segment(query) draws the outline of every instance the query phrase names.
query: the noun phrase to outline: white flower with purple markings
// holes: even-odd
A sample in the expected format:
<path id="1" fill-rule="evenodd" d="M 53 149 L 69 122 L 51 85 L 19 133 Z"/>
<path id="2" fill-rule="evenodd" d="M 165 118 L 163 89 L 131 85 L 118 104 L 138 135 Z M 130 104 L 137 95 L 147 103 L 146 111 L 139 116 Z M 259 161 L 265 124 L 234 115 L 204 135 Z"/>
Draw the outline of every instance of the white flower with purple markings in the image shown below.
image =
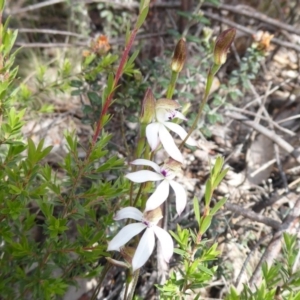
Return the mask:
<path id="1" fill-rule="evenodd" d="M 185 116 L 181 113 L 176 110 L 181 107 L 176 101 L 168 99 L 160 99 L 156 101 L 155 112 L 156 122 L 149 124 L 146 128 L 146 135 L 147 139 L 152 151 L 154 151 L 158 146 L 160 142 L 161 142 L 165 150 L 173 159 L 183 163 L 183 158 L 182 154 L 176 145 L 168 129 L 178 134 L 183 141 L 187 136 L 187 132 L 179 125 L 170 121 L 176 118 L 186 120 Z M 186 144 L 193 146 L 197 145 L 193 139 L 189 137 L 186 141 Z"/>
<path id="2" fill-rule="evenodd" d="M 169 262 L 170 258 L 172 257 L 174 248 L 173 241 L 169 233 L 156 225 L 162 217 L 161 208 L 143 213 L 134 207 L 126 207 L 117 212 L 113 220 L 119 220 L 129 218 L 138 221 L 137 223 L 130 224 L 121 229 L 120 231 L 109 243 L 107 251 L 120 251 L 122 247 L 134 237 L 144 230 L 146 230 L 140 240 L 132 259 L 132 266 L 133 272 L 143 266 L 149 258 L 154 249 L 155 243 L 155 235 L 157 238 L 159 243 L 161 244 L 162 254 L 166 262 Z"/>
<path id="3" fill-rule="evenodd" d="M 183 186 L 179 184 L 173 180 L 175 177 L 177 172 L 180 171 L 181 165 L 177 160 L 170 159 L 161 167 L 155 163 L 151 161 L 144 159 L 137 159 L 130 163 L 136 165 L 142 165 L 151 167 L 155 172 L 148 170 L 141 170 L 127 174 L 125 177 L 132 181 L 136 183 L 141 183 L 149 181 L 162 181 L 157 187 L 153 194 L 149 198 L 146 203 L 146 211 L 152 210 L 160 206 L 167 198 L 169 194 L 170 185 L 174 191 L 175 195 L 176 207 L 177 212 L 180 216 L 186 205 L 187 200 L 187 196 Z"/>

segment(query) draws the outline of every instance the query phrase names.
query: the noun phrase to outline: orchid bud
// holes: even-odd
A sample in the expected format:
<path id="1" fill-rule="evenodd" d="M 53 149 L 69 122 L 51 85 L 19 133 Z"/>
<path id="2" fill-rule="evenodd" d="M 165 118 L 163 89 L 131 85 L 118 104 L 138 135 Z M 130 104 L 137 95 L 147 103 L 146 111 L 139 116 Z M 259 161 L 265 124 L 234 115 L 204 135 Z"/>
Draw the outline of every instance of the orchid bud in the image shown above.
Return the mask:
<path id="1" fill-rule="evenodd" d="M 155 109 L 156 101 L 152 92 L 150 88 L 148 88 L 145 94 L 142 104 L 142 106 L 140 118 L 140 122 L 143 124 L 147 124 L 151 123 L 155 115 Z"/>
<path id="2" fill-rule="evenodd" d="M 225 63 L 227 58 L 227 53 L 235 37 L 236 32 L 236 28 L 229 28 L 231 29 L 224 30 L 217 38 L 215 43 L 214 54 L 214 63 L 219 66 Z"/>
<path id="3" fill-rule="evenodd" d="M 172 71 L 177 73 L 181 72 L 182 69 L 184 65 L 186 58 L 186 42 L 184 38 L 181 38 L 178 42 L 175 48 L 174 54 L 172 59 L 171 66 Z"/>

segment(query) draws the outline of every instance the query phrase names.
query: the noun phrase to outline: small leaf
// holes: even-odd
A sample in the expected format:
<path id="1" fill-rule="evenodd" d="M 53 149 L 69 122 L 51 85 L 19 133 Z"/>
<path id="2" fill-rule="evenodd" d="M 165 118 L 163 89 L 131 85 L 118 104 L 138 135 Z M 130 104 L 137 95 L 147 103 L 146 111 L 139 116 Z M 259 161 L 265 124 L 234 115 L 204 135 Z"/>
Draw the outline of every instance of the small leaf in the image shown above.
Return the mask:
<path id="1" fill-rule="evenodd" d="M 206 183 L 205 192 L 205 205 L 208 207 L 210 203 L 212 194 L 212 190 L 211 179 L 208 179 Z"/>
<path id="2" fill-rule="evenodd" d="M 36 148 L 34 142 L 29 137 L 28 142 L 28 160 L 32 163 L 34 163 L 36 158 Z"/>
<path id="3" fill-rule="evenodd" d="M 219 210 L 219 208 L 220 210 L 225 203 L 226 203 L 227 199 L 228 198 L 224 197 L 222 199 L 218 201 L 214 207 L 210 210 L 210 214 L 213 215 L 215 215 Z"/>
<path id="4" fill-rule="evenodd" d="M 71 87 L 75 87 L 79 88 L 83 86 L 83 82 L 79 80 L 72 80 L 71 79 L 70 84 Z"/>
<path id="5" fill-rule="evenodd" d="M 2 12 L 4 8 L 5 4 L 5 0 L 0 0 L 0 11 Z"/>
<path id="6" fill-rule="evenodd" d="M 97 105 L 101 104 L 101 99 L 97 93 L 92 91 L 89 91 L 87 94 L 88 97 L 91 103 L 91 104 L 96 105 Z"/>
<path id="7" fill-rule="evenodd" d="M 230 293 L 228 298 L 226 299 L 231 300 L 239 300 L 240 298 L 237 291 L 234 286 L 231 286 L 230 289 Z"/>
<path id="8" fill-rule="evenodd" d="M 146 8 L 144 4 L 144 8 L 141 12 L 138 18 L 136 25 L 136 29 L 139 29 L 141 27 L 145 20 L 147 16 L 149 10 L 149 6 L 146 6 Z M 147 0 L 146 1 L 147 3 Z"/>
<path id="9" fill-rule="evenodd" d="M 216 159 L 212 172 L 212 173 L 217 175 L 219 172 L 220 174 L 220 172 L 222 168 L 224 163 L 224 159 L 220 156 L 219 155 Z"/>
<path id="10" fill-rule="evenodd" d="M 227 173 L 229 169 L 230 168 L 227 168 L 225 169 L 218 175 L 213 184 L 213 187 L 214 189 L 217 188 L 221 181 L 223 180 Z"/>
<path id="11" fill-rule="evenodd" d="M 127 22 L 126 26 L 125 41 L 126 46 L 127 45 L 129 41 L 130 35 L 130 24 L 131 23 Z"/>
<path id="12" fill-rule="evenodd" d="M 202 221 L 201 224 L 199 231 L 202 236 L 207 230 L 211 224 L 212 218 L 212 216 L 210 215 L 203 217 L 201 221 Z"/>
<path id="13" fill-rule="evenodd" d="M 198 223 L 198 226 L 200 226 L 200 213 L 199 202 L 197 198 L 195 197 L 194 196 L 193 202 L 195 217 Z"/>
<path id="14" fill-rule="evenodd" d="M 126 66 L 127 65 L 129 65 L 133 64 L 133 63 L 138 55 L 139 53 L 139 49 L 137 49 L 131 56 L 127 62 Z"/>

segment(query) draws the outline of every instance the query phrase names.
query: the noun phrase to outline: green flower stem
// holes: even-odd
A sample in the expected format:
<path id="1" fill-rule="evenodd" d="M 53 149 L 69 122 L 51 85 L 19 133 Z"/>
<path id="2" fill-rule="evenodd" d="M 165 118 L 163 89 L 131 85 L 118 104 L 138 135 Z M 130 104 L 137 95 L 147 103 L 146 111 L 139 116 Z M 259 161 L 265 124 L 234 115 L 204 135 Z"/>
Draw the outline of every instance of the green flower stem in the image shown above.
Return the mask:
<path id="1" fill-rule="evenodd" d="M 221 66 L 222 65 L 214 64 L 210 71 L 210 73 L 212 74 L 213 78 L 219 70 Z M 212 85 L 212 82 L 211 83 Z"/>
<path id="2" fill-rule="evenodd" d="M 152 184 L 151 182 L 146 182 L 142 187 L 142 192 L 143 192 L 141 200 L 142 200 L 141 207 L 144 211 L 146 204 L 146 202 L 149 197 L 148 196 L 148 192 L 151 188 Z M 154 156 L 150 149 L 150 147 L 148 143 L 146 143 L 146 145 L 144 153 L 144 158 L 152 161 Z M 149 166 L 147 169 L 151 169 Z"/>
<path id="3" fill-rule="evenodd" d="M 149 124 L 140 124 L 139 140 L 138 141 L 136 150 L 135 155 L 135 159 L 140 158 L 142 155 L 144 150 L 146 139 L 146 126 Z"/>
<path id="4" fill-rule="evenodd" d="M 104 269 L 102 270 L 98 285 L 97 286 L 94 290 L 94 291 L 91 297 L 91 300 L 96 300 L 97 298 L 97 296 L 99 292 L 103 282 L 107 274 L 111 267 L 110 263 L 107 262 L 105 265 Z"/>
<path id="5" fill-rule="evenodd" d="M 135 155 L 135 159 L 141 158 L 143 156 L 144 159 L 148 159 L 149 160 L 151 155 L 150 148 L 148 144 L 147 142 L 146 144 L 146 128 L 148 124 L 141 124 L 140 127 L 139 139 L 138 142 Z"/>
<path id="6" fill-rule="evenodd" d="M 172 99 L 174 93 L 175 87 L 176 82 L 178 78 L 178 75 L 179 73 L 172 71 L 171 78 L 167 91 L 166 98 L 168 99 Z"/>
<path id="7" fill-rule="evenodd" d="M 202 113 L 209 96 L 209 95 L 213 81 L 215 75 L 218 71 L 220 67 L 220 65 L 218 65 L 214 64 L 212 68 L 209 71 L 207 78 L 206 86 L 204 96 L 199 107 L 198 113 L 191 127 L 188 132 L 187 136 L 186 137 L 181 143 L 179 146 L 179 149 L 181 149 L 185 143 L 186 141 L 192 133 L 195 130 Z"/>
<path id="8" fill-rule="evenodd" d="M 141 183 L 137 194 L 133 203 L 133 206 L 136 207 L 137 202 L 141 194 L 144 187 L 145 183 Z"/>
<path id="9" fill-rule="evenodd" d="M 135 290 L 138 280 L 140 272 L 140 269 L 139 269 L 134 272 L 133 273 L 131 278 L 133 279 L 128 283 L 126 285 L 126 291 L 124 295 L 124 300 L 132 300 L 134 295 Z M 128 297 L 127 295 L 128 289 L 129 290 Z"/>
<path id="10" fill-rule="evenodd" d="M 141 184 L 135 199 L 133 203 L 134 208 L 135 207 L 140 196 L 141 196 L 142 192 L 144 192 L 150 189 L 152 184 L 151 182 L 147 182 Z M 154 157 L 155 151 L 153 152 L 150 151 L 150 148 L 148 144 L 146 144 L 146 146 L 144 154 L 144 158 L 149 160 L 152 161 Z M 143 210 L 145 207 L 146 202 L 147 198 L 147 196 L 146 196 L 142 198 L 142 202 L 141 209 Z"/>
<path id="11" fill-rule="evenodd" d="M 151 154 L 149 145 L 146 142 L 146 128 L 148 124 L 141 124 L 140 127 L 139 139 L 138 142 L 134 158 L 137 159 L 143 156 L 144 159 L 150 159 Z M 130 192 L 130 206 L 134 206 L 135 207 L 139 197 L 140 196 L 143 189 L 144 189 L 144 185 L 142 183 L 141 185 L 137 195 L 134 201 L 133 200 L 133 187 L 134 183 L 132 182 L 131 181 Z M 132 171 L 136 171 L 137 166 L 133 166 Z"/>
<path id="12" fill-rule="evenodd" d="M 148 198 L 148 193 L 152 186 L 152 182 L 146 182 L 142 185 L 141 192 L 143 192 L 141 200 L 142 200 L 141 206 L 142 210 L 144 210 L 146 206 L 146 201 L 147 201 L 149 197 Z M 144 154 L 144 158 L 148 160 L 153 161 L 154 156 L 155 152 L 151 152 L 149 144 L 147 142 Z M 145 168 L 148 169 L 152 169 L 149 167 Z M 138 199 L 137 197 L 136 202 Z"/>

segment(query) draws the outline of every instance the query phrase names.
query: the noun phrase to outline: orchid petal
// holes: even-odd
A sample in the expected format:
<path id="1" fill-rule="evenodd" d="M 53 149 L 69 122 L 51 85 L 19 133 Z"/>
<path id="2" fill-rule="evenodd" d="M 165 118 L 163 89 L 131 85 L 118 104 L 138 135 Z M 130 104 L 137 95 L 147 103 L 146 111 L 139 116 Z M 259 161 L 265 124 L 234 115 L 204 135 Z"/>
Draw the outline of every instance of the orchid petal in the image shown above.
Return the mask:
<path id="1" fill-rule="evenodd" d="M 147 201 L 146 203 L 146 207 L 145 211 L 153 210 L 161 205 L 167 198 L 169 194 L 169 183 L 167 180 L 163 180 L 158 186 L 154 192 Z"/>
<path id="2" fill-rule="evenodd" d="M 180 112 L 176 111 L 175 118 L 178 118 L 183 120 L 187 120 L 187 118 Z"/>
<path id="3" fill-rule="evenodd" d="M 169 182 L 175 193 L 176 207 L 176 208 L 178 215 L 180 215 L 184 209 L 186 205 L 187 201 L 187 196 L 183 186 L 172 180 L 169 181 Z"/>
<path id="4" fill-rule="evenodd" d="M 148 227 L 142 223 L 134 223 L 126 226 L 122 228 L 114 238 L 109 242 L 108 246 L 107 251 L 111 251 L 116 250 L 114 251 L 119 251 L 120 247 L 121 247 L 127 243 L 133 237 L 138 234 L 144 229 Z"/>
<path id="5" fill-rule="evenodd" d="M 187 135 L 187 132 L 179 125 L 175 123 L 169 122 L 164 122 L 164 125 L 172 131 L 178 134 L 183 141 Z M 197 146 L 197 144 L 195 140 L 189 137 L 185 143 L 191 146 Z"/>
<path id="6" fill-rule="evenodd" d="M 146 262 L 149 258 L 153 251 L 155 244 L 155 237 L 152 228 L 148 228 L 143 235 L 135 252 L 132 262 L 132 267 L 133 271 L 134 271 L 142 267 Z"/>
<path id="7" fill-rule="evenodd" d="M 159 144 L 159 139 L 158 134 L 160 126 L 160 123 L 152 123 L 148 125 L 147 124 L 146 131 L 146 136 L 151 149 L 153 151 L 156 149 Z"/>
<path id="8" fill-rule="evenodd" d="M 164 176 L 162 175 L 149 170 L 139 170 L 141 171 L 131 172 L 133 173 L 128 173 L 125 177 L 132 181 L 137 183 L 141 183 L 149 181 L 156 181 L 163 180 L 164 178 Z"/>
<path id="9" fill-rule="evenodd" d="M 159 137 L 162 144 L 165 150 L 173 159 L 178 161 L 182 163 L 183 161 L 183 157 L 180 151 L 176 145 L 171 135 L 168 131 L 164 126 L 161 126 L 159 130 Z"/>
<path id="10" fill-rule="evenodd" d="M 161 245 L 162 253 L 164 258 L 166 262 L 170 262 L 169 261 L 173 254 L 174 250 L 174 246 L 173 241 L 169 233 L 157 226 L 153 226 L 153 230 L 158 239 L 158 240 Z"/>
<path id="11" fill-rule="evenodd" d="M 168 120 L 168 116 L 169 114 L 167 110 L 165 109 L 156 109 L 156 118 L 158 122 L 163 122 L 167 120 Z"/>
<path id="12" fill-rule="evenodd" d="M 128 218 L 133 219 L 139 221 L 141 221 L 143 218 L 143 213 L 136 208 L 134 207 L 127 207 L 120 210 L 115 214 L 114 219 L 115 220 L 117 221 L 123 219 Z"/>
<path id="13" fill-rule="evenodd" d="M 149 160 L 145 159 L 137 159 L 133 161 L 132 160 L 131 164 L 136 165 L 143 165 L 152 167 L 157 173 L 160 173 L 160 167 L 155 163 Z"/>

